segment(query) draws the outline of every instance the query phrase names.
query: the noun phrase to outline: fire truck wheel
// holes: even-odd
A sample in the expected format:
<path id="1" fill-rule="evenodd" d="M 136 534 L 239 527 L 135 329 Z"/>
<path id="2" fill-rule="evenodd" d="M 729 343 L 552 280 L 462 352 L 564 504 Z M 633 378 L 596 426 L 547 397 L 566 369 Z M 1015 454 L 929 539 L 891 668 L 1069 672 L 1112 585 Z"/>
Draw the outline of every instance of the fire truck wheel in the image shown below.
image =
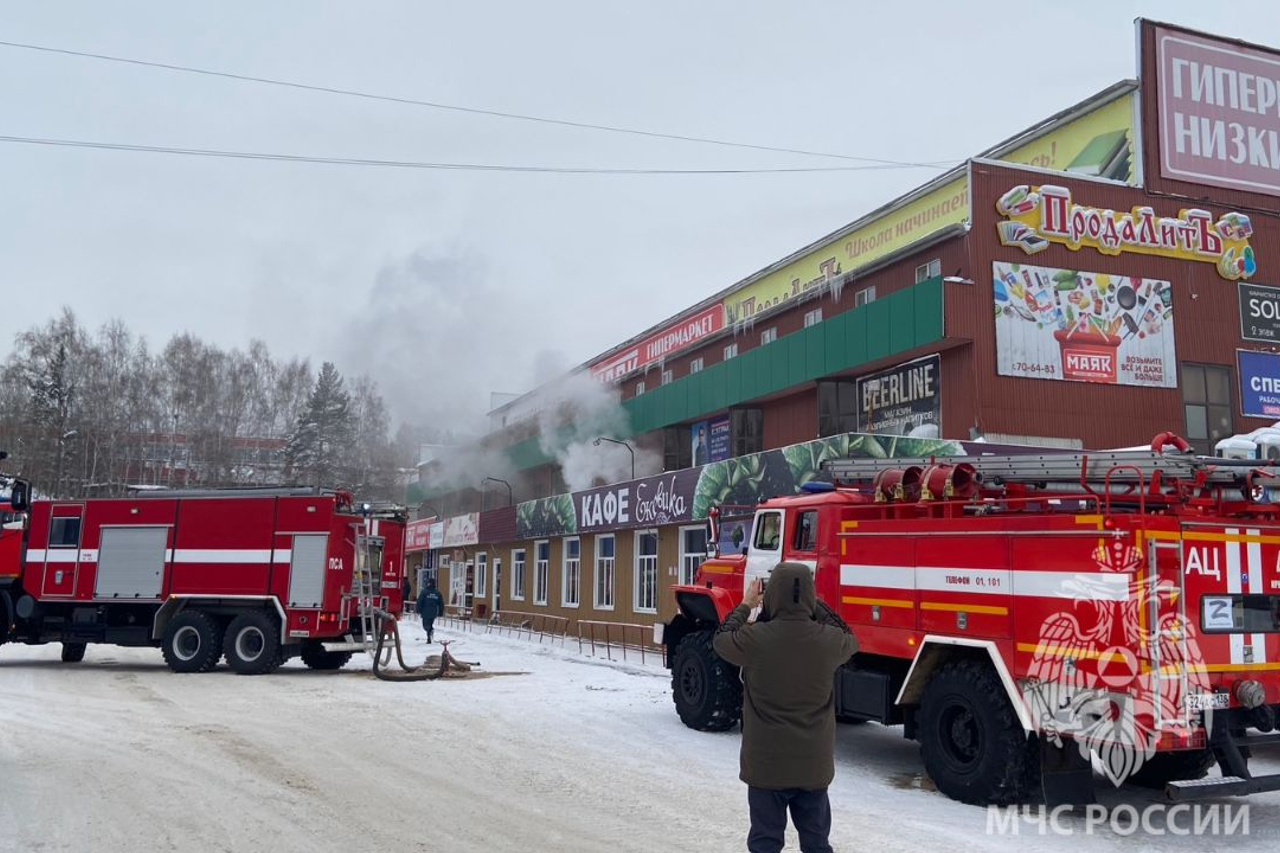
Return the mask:
<path id="1" fill-rule="evenodd" d="M 253 611 L 234 617 L 227 629 L 224 645 L 224 650 L 228 664 L 236 673 L 252 675 L 269 673 L 278 668 L 284 661 L 283 651 L 279 639 L 279 630 L 273 618 L 264 611 Z"/>
<path id="2" fill-rule="evenodd" d="M 321 643 L 317 643 L 304 645 L 301 652 L 301 657 L 305 665 L 314 670 L 338 670 L 351 659 L 353 653 L 349 651 L 343 652 L 333 652 L 325 650 Z"/>
<path id="3" fill-rule="evenodd" d="M 1159 753 L 1148 758 L 1136 772 L 1125 781 L 1131 784 L 1144 788 L 1163 789 L 1167 783 L 1174 781 L 1194 780 L 1203 778 L 1215 764 L 1214 752 L 1210 749 Z"/>
<path id="4" fill-rule="evenodd" d="M 689 634 L 682 639 L 677 649 L 672 668 L 673 697 L 679 717 L 686 726 L 700 731 L 726 731 L 740 722 L 742 706 L 742 686 L 737 669 L 720 658 L 715 652 L 712 644 L 713 632 L 708 630 Z"/>
<path id="5" fill-rule="evenodd" d="M 87 644 L 82 642 L 63 642 L 61 652 L 61 661 L 67 663 L 73 663 L 82 661 L 85 655 Z"/>
<path id="6" fill-rule="evenodd" d="M 172 671 L 179 673 L 209 672 L 216 666 L 221 654 L 222 637 L 220 624 L 210 615 L 200 610 L 183 610 L 170 620 L 165 630 L 162 642 L 162 653 L 166 663 Z"/>
<path id="7" fill-rule="evenodd" d="M 1036 742 L 1026 735 L 995 671 L 986 661 L 962 660 L 944 664 L 926 683 L 920 706 L 919 740 L 925 768 L 938 790 L 953 799 L 976 805 L 1002 805 L 1020 803 L 1034 795 L 1040 779 Z"/>

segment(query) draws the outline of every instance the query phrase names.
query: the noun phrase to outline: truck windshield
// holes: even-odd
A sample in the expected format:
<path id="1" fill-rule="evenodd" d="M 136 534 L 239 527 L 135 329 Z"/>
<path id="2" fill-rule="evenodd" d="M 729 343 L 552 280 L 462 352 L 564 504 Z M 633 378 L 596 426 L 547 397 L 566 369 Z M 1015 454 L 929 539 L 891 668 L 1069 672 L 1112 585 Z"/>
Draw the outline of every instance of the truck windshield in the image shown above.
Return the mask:
<path id="1" fill-rule="evenodd" d="M 362 572 L 369 571 L 375 576 L 381 574 L 383 547 L 383 540 L 377 539 L 359 539 L 356 558 L 357 571 Z"/>

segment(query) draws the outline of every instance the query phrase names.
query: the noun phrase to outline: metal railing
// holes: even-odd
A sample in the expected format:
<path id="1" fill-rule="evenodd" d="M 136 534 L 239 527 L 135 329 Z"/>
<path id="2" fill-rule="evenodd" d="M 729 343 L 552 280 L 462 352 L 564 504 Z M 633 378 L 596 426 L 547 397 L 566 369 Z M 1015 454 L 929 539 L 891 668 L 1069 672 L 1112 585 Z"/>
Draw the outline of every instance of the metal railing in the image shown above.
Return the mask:
<path id="1" fill-rule="evenodd" d="M 439 618 L 445 623 L 463 630 L 471 630 L 473 622 L 473 608 L 457 605 L 446 605 L 442 614 Z"/>
<path id="2" fill-rule="evenodd" d="M 568 618 L 544 613 L 533 613 L 517 611 L 498 610 L 493 612 L 484 624 L 486 633 L 497 633 L 501 635 L 523 637 L 530 640 L 536 635 L 540 643 L 548 639 L 552 641 L 559 640 L 562 644 L 567 636 L 570 621 Z"/>
<path id="3" fill-rule="evenodd" d="M 610 661 L 615 650 L 619 650 L 623 661 L 627 661 L 628 649 L 634 654 L 638 652 L 641 664 L 646 662 L 646 656 L 661 659 L 661 648 L 653 643 L 653 625 L 648 625 L 602 621 L 578 620 L 577 624 L 579 648 L 579 652 L 585 654 L 589 650 L 591 655 L 598 656 L 598 650 L 603 650 Z"/>

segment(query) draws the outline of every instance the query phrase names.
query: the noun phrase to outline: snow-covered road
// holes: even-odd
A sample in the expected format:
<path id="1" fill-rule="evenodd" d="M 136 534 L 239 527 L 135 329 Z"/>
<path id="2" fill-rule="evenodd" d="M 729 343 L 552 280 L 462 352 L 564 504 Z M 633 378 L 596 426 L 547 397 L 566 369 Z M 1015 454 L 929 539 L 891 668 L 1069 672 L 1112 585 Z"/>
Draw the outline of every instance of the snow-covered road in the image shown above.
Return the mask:
<path id="1" fill-rule="evenodd" d="M 736 777 L 739 736 L 696 733 L 681 726 L 670 703 L 667 673 L 657 665 L 612 664 L 530 641 L 445 630 L 460 658 L 481 660 L 484 671 L 521 673 L 471 680 L 394 684 L 373 680 L 366 658 L 337 673 L 312 673 L 295 660 L 271 677 L 237 677 L 224 667 L 208 675 L 174 675 L 165 668 L 157 651 L 92 646 L 82 665 L 60 664 L 57 647 L 0 647 L 0 851 L 308 851 L 640 851 L 732 851 L 745 849 L 746 790 Z M 1063 850 L 1273 850 L 1280 841 L 1280 793 L 1252 798 L 1248 838 L 1121 837 L 1103 826 L 1087 837 L 1083 820 L 1074 821 L 1075 837 L 1042 836 L 1029 824 L 1018 837 L 987 834 L 988 814 L 920 788 L 918 750 L 894 728 L 840 727 L 833 800 L 836 850 L 912 851 Z M 410 660 L 421 660 L 428 649 L 418 627 L 405 624 Z M 1143 804 L 1154 798 L 1128 789 L 1102 792 L 1105 802 Z"/>

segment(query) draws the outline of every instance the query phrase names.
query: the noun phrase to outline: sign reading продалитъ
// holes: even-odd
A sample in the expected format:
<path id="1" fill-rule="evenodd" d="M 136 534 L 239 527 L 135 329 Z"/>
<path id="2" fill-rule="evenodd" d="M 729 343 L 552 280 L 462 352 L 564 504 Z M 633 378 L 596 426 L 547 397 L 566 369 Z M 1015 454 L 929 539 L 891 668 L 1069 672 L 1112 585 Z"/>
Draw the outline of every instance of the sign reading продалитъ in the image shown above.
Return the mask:
<path id="1" fill-rule="evenodd" d="M 1182 209 L 1177 217 L 1157 216 L 1153 208 L 1139 205 L 1127 213 L 1075 203 L 1068 188 L 1049 185 L 1034 187 L 1019 185 L 1007 191 L 996 204 L 998 212 L 1008 218 L 996 224 L 1002 245 L 1021 248 L 1027 255 L 1036 254 L 1055 242 L 1075 251 L 1087 246 L 1109 256 L 1130 252 L 1215 264 L 1219 275 L 1229 280 L 1249 279 L 1257 271 L 1255 252 L 1248 242 L 1254 230 L 1247 214 L 1230 212 L 1217 219 L 1205 209 Z"/>

